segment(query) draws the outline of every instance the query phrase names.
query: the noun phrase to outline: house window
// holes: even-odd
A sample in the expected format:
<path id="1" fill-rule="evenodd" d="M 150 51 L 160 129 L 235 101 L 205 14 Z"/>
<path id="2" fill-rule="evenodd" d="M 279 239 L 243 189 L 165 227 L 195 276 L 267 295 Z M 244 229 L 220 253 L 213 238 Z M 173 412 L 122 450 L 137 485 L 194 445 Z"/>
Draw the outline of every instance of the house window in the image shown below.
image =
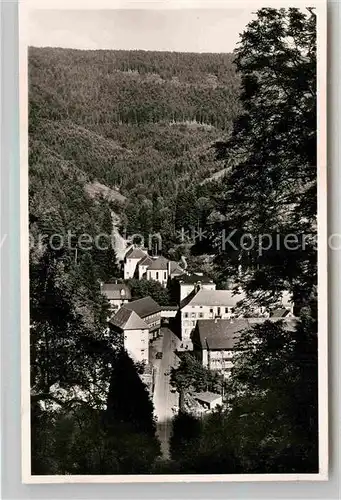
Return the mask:
<path id="1" fill-rule="evenodd" d="M 167 272 L 164 272 L 164 280 L 168 279 L 167 278 Z"/>
<path id="2" fill-rule="evenodd" d="M 229 313 L 229 308 L 227 307 L 225 307 L 225 312 L 226 314 Z"/>
<path id="3" fill-rule="evenodd" d="M 188 318 L 188 314 L 186 311 L 184 314 L 184 318 Z"/>
<path id="4" fill-rule="evenodd" d="M 196 317 L 196 313 L 194 312 L 192 312 L 191 315 L 192 318 L 195 318 Z"/>
<path id="5" fill-rule="evenodd" d="M 159 274 L 160 273 L 156 272 L 156 280 L 160 279 L 159 278 Z"/>
<path id="6" fill-rule="evenodd" d="M 196 321 L 192 321 L 192 326 L 195 327 L 196 323 Z"/>
<path id="7" fill-rule="evenodd" d="M 203 316 L 204 316 L 202 312 L 199 313 L 199 318 L 203 318 Z"/>
<path id="8" fill-rule="evenodd" d="M 221 312 L 221 308 L 219 307 L 218 306 L 217 311 L 218 316 L 220 316 Z"/>

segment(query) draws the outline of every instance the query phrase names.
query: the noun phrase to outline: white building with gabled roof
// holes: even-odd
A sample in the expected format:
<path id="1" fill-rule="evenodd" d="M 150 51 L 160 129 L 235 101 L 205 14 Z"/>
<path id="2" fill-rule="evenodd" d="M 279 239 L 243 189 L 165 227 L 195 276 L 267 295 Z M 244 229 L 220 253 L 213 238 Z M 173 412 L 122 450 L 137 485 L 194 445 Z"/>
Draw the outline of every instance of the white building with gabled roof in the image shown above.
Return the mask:
<path id="1" fill-rule="evenodd" d="M 110 307 L 112 312 L 116 311 L 123 305 L 127 303 L 131 300 L 131 291 L 129 286 L 123 283 L 101 283 L 101 290 L 102 294 L 106 296 L 107 300 L 109 301 Z"/>
<path id="2" fill-rule="evenodd" d="M 138 273 L 138 279 L 140 280 L 147 277 L 147 270 L 149 266 L 153 263 L 153 259 L 148 255 L 147 255 L 141 259 L 138 263 L 137 265 Z"/>
<path id="3" fill-rule="evenodd" d="M 143 362 L 148 364 L 149 358 L 149 327 L 145 321 L 132 309 L 128 309 L 124 306 L 119 309 L 119 311 L 109 320 L 109 326 L 111 334 L 120 336 L 120 339 L 123 343 L 124 347 L 131 358 L 136 362 Z"/>
<path id="4" fill-rule="evenodd" d="M 126 254 L 124 260 L 124 279 L 130 279 L 134 278 L 135 272 L 138 264 L 141 260 L 147 256 L 146 252 L 140 248 L 136 247 L 137 248 L 131 248 Z"/>
<path id="5" fill-rule="evenodd" d="M 231 290 L 209 290 L 201 288 L 197 291 L 195 288 L 180 304 L 181 326 L 181 336 L 184 343 L 191 347 L 191 334 L 195 327 L 198 320 L 213 319 L 228 319 L 233 317 L 237 304 L 245 298 L 245 293 L 235 293 Z"/>

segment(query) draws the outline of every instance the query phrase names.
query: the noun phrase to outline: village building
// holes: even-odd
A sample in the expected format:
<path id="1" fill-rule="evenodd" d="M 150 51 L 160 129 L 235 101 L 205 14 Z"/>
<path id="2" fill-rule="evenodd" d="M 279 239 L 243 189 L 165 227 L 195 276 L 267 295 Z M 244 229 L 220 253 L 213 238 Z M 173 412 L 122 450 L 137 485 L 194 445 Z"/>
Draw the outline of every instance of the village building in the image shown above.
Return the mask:
<path id="1" fill-rule="evenodd" d="M 134 278 L 135 272 L 138 264 L 147 254 L 145 251 L 140 248 L 136 247 L 137 248 L 131 248 L 126 254 L 124 260 L 124 279 L 130 279 Z"/>
<path id="2" fill-rule="evenodd" d="M 291 309 L 281 308 L 277 308 L 279 309 L 275 309 L 270 312 L 270 319 L 274 318 L 283 319 L 294 318 L 294 315 Z"/>
<path id="3" fill-rule="evenodd" d="M 149 296 L 128 303 L 124 307 L 135 312 L 147 325 L 149 330 L 149 340 L 155 339 L 158 335 L 160 331 L 161 323 L 161 307 Z"/>
<path id="4" fill-rule="evenodd" d="M 198 320 L 230 319 L 234 314 L 236 306 L 246 296 L 242 293 L 236 294 L 231 290 L 208 290 L 200 287 L 199 290 L 195 289 L 181 302 L 179 312 L 181 327 L 181 338 L 187 347 L 191 347 L 191 334 L 196 325 Z"/>
<path id="5" fill-rule="evenodd" d="M 211 370 L 221 372 L 224 376 L 228 377 L 233 366 L 233 357 L 238 350 L 238 343 L 242 332 L 257 324 L 261 324 L 267 321 L 278 321 L 283 318 L 275 318 L 271 319 L 261 318 L 233 318 L 229 319 L 199 320 L 192 334 L 193 349 L 195 356 L 199 359 L 203 366 Z M 294 331 L 296 324 L 296 319 L 288 317 L 284 324 L 289 331 Z"/>
<path id="6" fill-rule="evenodd" d="M 185 270 L 176 262 L 171 260 L 169 264 L 169 275 L 171 279 L 178 278 L 176 277 L 182 276 L 186 274 Z"/>
<path id="7" fill-rule="evenodd" d="M 184 270 L 175 262 L 168 259 L 163 256 L 160 256 L 151 263 L 147 269 L 146 274 L 147 280 L 151 280 L 158 281 L 162 286 L 166 287 L 169 279 L 171 279 L 184 273 Z"/>
<path id="8" fill-rule="evenodd" d="M 131 300 L 131 291 L 128 285 L 121 283 L 105 283 L 101 285 L 101 291 L 103 295 L 105 295 L 109 302 L 110 306 L 112 312 L 116 311 L 123 305 L 127 303 Z"/>
<path id="9" fill-rule="evenodd" d="M 204 392 L 196 393 L 192 396 L 202 407 L 203 412 L 207 413 L 222 405 L 223 401 L 222 400 L 222 395 L 215 393 L 207 391 Z"/>
<path id="10" fill-rule="evenodd" d="M 236 346 L 239 340 L 241 331 L 250 327 L 250 319 L 214 319 L 205 321 L 199 320 L 192 334 L 193 349 L 194 353 L 200 361 L 204 367 L 214 371 L 220 371 L 227 377 L 233 365 L 232 357 L 236 351 Z"/>
<path id="11" fill-rule="evenodd" d="M 167 324 L 176 317 L 178 311 L 178 307 L 169 305 L 170 306 L 161 306 L 161 321 L 163 324 Z"/>
<path id="12" fill-rule="evenodd" d="M 119 335 L 125 349 L 134 362 L 143 362 L 147 364 L 149 361 L 149 327 L 145 321 L 133 310 L 128 309 L 124 306 L 119 309 L 119 310 L 109 321 L 110 334 Z"/>
<path id="13" fill-rule="evenodd" d="M 216 285 L 212 279 L 202 273 L 194 273 L 189 275 L 184 275 L 179 278 L 179 292 L 180 302 L 186 298 L 195 289 L 199 290 L 201 288 L 207 290 L 216 290 Z"/>
<path id="14" fill-rule="evenodd" d="M 149 266 L 153 263 L 153 259 L 148 255 L 147 255 L 144 257 L 138 262 L 137 267 L 137 276 L 139 280 L 140 280 L 147 277 L 147 270 Z"/>
<path id="15" fill-rule="evenodd" d="M 152 262 L 152 264 L 148 267 L 147 272 L 147 280 L 151 280 L 158 281 L 161 285 L 165 287 L 168 281 L 168 259 L 162 256 L 160 256 Z"/>

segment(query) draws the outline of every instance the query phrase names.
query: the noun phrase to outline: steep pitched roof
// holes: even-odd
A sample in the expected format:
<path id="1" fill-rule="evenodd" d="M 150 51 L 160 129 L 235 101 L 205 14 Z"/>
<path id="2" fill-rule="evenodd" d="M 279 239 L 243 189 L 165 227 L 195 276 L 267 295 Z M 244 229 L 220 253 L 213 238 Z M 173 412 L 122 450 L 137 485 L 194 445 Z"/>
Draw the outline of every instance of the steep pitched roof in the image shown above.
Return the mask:
<path id="1" fill-rule="evenodd" d="M 220 394 L 207 391 L 204 392 L 196 393 L 193 395 L 194 399 L 198 399 L 197 400 L 202 402 L 211 403 L 219 399 L 220 401 L 222 398 L 222 396 Z"/>
<path id="2" fill-rule="evenodd" d="M 180 305 L 180 309 L 187 305 L 196 306 L 194 305 L 205 306 L 212 306 L 235 307 L 237 303 L 245 298 L 245 294 L 243 293 L 236 294 L 231 290 L 210 290 L 200 289 L 198 292 L 192 291 L 188 296 L 184 298 Z"/>
<path id="3" fill-rule="evenodd" d="M 161 307 L 149 296 L 133 301 L 124 305 L 125 308 L 135 311 L 142 319 L 150 315 L 161 311 Z"/>
<path id="4" fill-rule="evenodd" d="M 167 270 L 168 268 L 168 262 L 170 261 L 163 256 L 161 256 L 154 260 L 148 268 L 148 270 L 157 270 L 155 271 L 163 270 Z"/>
<path id="5" fill-rule="evenodd" d="M 128 285 L 127 285 L 123 283 L 105 283 L 104 285 L 103 283 L 101 290 L 104 295 L 110 300 L 128 299 L 129 301 L 131 298 L 131 291 Z"/>
<path id="6" fill-rule="evenodd" d="M 148 329 L 148 325 L 138 315 L 134 310 L 130 310 L 123 306 L 119 310 L 110 320 L 109 323 L 118 328 L 122 330 Z"/>
<path id="7" fill-rule="evenodd" d="M 146 257 L 146 252 L 145 252 L 140 248 L 131 248 L 127 253 L 125 257 L 131 259 L 141 259 L 145 257 Z"/>
<path id="8" fill-rule="evenodd" d="M 184 274 L 184 270 L 180 267 L 178 263 L 174 261 L 170 261 L 170 271 L 172 275 L 180 275 Z"/>
<path id="9" fill-rule="evenodd" d="M 283 318 L 289 315 L 290 315 L 290 311 L 287 309 L 283 308 L 279 308 L 274 310 L 271 312 L 271 317 L 276 318 Z"/>
<path id="10" fill-rule="evenodd" d="M 233 349 L 237 343 L 239 339 L 241 331 L 250 327 L 249 319 L 222 320 L 198 320 L 195 335 L 196 333 L 195 343 L 197 343 L 203 348 L 216 350 L 221 349 L 227 349 L 225 350 Z"/>
<path id="11" fill-rule="evenodd" d="M 140 266 L 150 266 L 152 264 L 153 260 L 147 255 L 144 257 L 139 261 L 137 265 Z"/>
<path id="12" fill-rule="evenodd" d="M 242 331 L 248 329 L 257 324 L 261 324 L 267 321 L 277 322 L 282 318 L 238 318 L 238 319 L 200 320 L 197 321 L 197 325 L 193 335 L 193 343 L 198 345 L 202 348 L 213 350 L 227 350 L 234 349 L 239 340 Z M 291 319 L 283 322 L 284 328 L 288 331 L 294 331 L 297 323 L 297 319 Z"/>

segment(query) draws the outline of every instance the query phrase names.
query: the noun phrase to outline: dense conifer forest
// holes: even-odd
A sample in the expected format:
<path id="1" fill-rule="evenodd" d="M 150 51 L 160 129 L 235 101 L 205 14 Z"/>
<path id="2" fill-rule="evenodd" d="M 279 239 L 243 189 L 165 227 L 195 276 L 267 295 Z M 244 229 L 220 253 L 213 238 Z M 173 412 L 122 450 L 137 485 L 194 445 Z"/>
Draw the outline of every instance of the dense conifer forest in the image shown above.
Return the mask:
<path id="1" fill-rule="evenodd" d="M 163 231 L 184 223 L 183 216 L 196 220 L 199 208 L 191 206 L 190 211 L 183 206 L 183 199 L 193 197 L 193 189 L 214 172 L 218 171 L 224 166 L 215 160 L 214 142 L 224 139 L 238 110 L 238 96 L 239 80 L 234 69 L 232 54 L 192 54 L 165 52 L 123 51 L 87 51 L 47 48 L 31 48 L 29 53 L 30 117 L 31 182 L 34 187 L 35 195 L 39 197 L 39 187 L 34 185 L 42 175 L 49 176 L 58 171 L 55 181 L 65 193 L 70 176 L 77 177 L 77 185 L 97 181 L 120 192 L 128 198 L 122 221 L 128 232 L 137 232 L 144 225 L 143 230 Z M 52 204 L 58 212 L 61 208 L 57 199 Z M 39 161 L 39 173 L 36 165 L 43 154 L 44 165 Z"/>

